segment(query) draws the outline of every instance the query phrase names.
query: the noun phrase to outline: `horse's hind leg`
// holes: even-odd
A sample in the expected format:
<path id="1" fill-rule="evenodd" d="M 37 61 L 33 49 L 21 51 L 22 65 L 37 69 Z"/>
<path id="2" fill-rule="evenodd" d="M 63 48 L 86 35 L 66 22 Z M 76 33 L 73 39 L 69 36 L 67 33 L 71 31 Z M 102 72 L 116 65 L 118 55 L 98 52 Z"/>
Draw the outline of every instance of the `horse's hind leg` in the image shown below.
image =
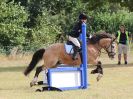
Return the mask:
<path id="1" fill-rule="evenodd" d="M 54 60 L 50 61 L 52 60 L 47 61 L 49 60 L 45 61 L 45 64 L 41 66 L 36 68 L 36 72 L 34 77 L 31 83 L 30 84 L 31 87 L 37 84 L 38 77 L 40 72 L 43 71 L 45 71 L 45 75 L 47 75 L 47 69 L 50 68 L 55 68 L 58 62 L 57 60 Z M 54 58 L 50 58 L 48 59 L 52 59 Z M 46 79 L 47 81 L 47 78 Z"/>
<path id="2" fill-rule="evenodd" d="M 99 73 L 98 78 L 97 76 L 97 80 L 98 82 L 101 78 L 103 74 L 103 69 L 101 65 L 103 64 L 99 61 L 98 60 L 97 66 L 96 64 L 97 68 L 91 71 L 91 74 Z"/>
<path id="3" fill-rule="evenodd" d="M 36 71 L 33 79 L 31 83 L 30 84 L 31 87 L 35 85 L 36 85 L 37 81 L 38 81 L 38 77 L 41 71 L 43 71 L 43 66 L 40 66 L 36 68 Z"/>

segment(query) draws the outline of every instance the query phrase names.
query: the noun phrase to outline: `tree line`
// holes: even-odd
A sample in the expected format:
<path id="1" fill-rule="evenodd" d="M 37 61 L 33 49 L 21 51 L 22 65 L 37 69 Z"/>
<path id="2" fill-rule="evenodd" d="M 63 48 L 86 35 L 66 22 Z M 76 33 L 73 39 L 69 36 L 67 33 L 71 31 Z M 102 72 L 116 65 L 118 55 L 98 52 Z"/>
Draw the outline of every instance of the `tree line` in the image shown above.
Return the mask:
<path id="1" fill-rule="evenodd" d="M 54 43 L 57 34 L 64 33 L 66 34 L 71 31 L 71 27 L 72 28 L 74 23 L 78 20 L 78 15 L 83 12 L 87 14 L 88 16 L 88 20 L 87 27 L 89 32 L 93 34 L 99 31 L 103 30 L 110 33 L 114 33 L 117 31 L 120 24 L 125 24 L 127 28 L 130 32 L 133 32 L 133 13 L 132 0 L 99 0 L 97 3 L 97 0 L 1 0 L 0 3 L 0 47 L 7 46 L 17 46 L 31 50 L 32 49 L 39 48 L 40 46 L 44 46 L 44 44 L 50 43 Z"/>

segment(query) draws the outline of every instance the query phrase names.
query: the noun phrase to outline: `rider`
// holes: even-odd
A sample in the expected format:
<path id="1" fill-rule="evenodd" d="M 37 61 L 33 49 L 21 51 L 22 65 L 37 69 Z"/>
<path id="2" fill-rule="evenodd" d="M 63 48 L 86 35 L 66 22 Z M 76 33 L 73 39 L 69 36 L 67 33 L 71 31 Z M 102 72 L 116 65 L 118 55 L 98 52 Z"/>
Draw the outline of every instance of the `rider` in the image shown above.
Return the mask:
<path id="1" fill-rule="evenodd" d="M 87 21 L 87 15 L 86 15 L 82 13 L 82 14 L 79 15 L 79 20 L 75 25 L 70 33 L 68 33 L 68 40 L 72 42 L 74 45 L 74 53 L 72 57 L 73 60 L 77 59 L 77 55 L 79 51 L 81 46 L 80 47 L 80 43 L 78 39 L 80 35 L 82 32 L 82 23 L 86 23 Z"/>

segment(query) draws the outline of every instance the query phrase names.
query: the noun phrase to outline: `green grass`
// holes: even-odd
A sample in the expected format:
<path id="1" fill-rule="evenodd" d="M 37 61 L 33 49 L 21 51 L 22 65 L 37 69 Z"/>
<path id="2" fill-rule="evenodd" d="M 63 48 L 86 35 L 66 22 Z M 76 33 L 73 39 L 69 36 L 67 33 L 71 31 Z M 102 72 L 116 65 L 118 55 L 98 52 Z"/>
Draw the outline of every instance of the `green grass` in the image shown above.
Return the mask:
<path id="1" fill-rule="evenodd" d="M 90 85 L 88 89 L 84 90 L 76 90 L 60 92 L 48 92 L 48 91 L 40 93 L 41 92 L 36 92 L 34 91 L 38 88 L 41 88 L 41 86 L 39 87 L 34 87 L 30 88 L 29 86 L 29 82 L 31 81 L 33 74 L 29 76 L 31 77 L 25 78 L 22 73 L 23 72 L 1 72 L 0 77 L 0 99 L 132 99 L 133 95 L 132 93 L 133 91 L 133 85 L 132 87 L 133 81 L 132 77 L 133 75 L 133 66 L 125 67 L 124 65 L 124 67 L 106 68 L 104 68 L 104 77 L 98 82 L 96 82 L 96 75 L 89 75 L 90 77 L 89 76 Z"/>
<path id="2" fill-rule="evenodd" d="M 103 65 L 104 75 L 102 79 L 98 82 L 96 80 L 97 75 L 93 75 L 89 74 L 92 69 L 95 69 L 91 67 L 90 67 L 88 75 L 89 79 L 88 78 L 89 82 L 90 85 L 88 89 L 82 90 L 73 90 L 61 92 L 51 92 L 47 91 L 43 92 L 35 92 L 36 89 L 41 88 L 41 86 L 37 86 L 30 88 L 29 84 L 32 79 L 33 76 L 35 71 L 32 72 L 29 76 L 30 77 L 25 77 L 23 74 L 24 69 L 27 63 L 28 64 L 30 60 L 6 60 L 6 59 L 0 62 L 0 99 L 133 99 L 133 93 L 132 95 L 133 89 L 133 60 L 132 56 L 133 54 L 130 54 L 129 59 L 129 64 L 127 65 L 119 65 L 121 66 L 116 65 L 117 61 L 117 58 L 114 59 L 116 60 L 110 60 L 105 56 L 107 55 L 102 56 L 101 61 L 102 59 Z M 42 78 L 42 76 L 40 76 L 40 81 Z"/>

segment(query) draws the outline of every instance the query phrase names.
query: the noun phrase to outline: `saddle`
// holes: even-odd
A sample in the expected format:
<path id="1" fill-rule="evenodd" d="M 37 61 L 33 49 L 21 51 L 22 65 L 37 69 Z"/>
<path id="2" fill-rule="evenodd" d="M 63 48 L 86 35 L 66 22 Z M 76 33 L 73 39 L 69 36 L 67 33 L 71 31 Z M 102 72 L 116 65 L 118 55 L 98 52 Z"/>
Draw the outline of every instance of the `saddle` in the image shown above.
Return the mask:
<path id="1" fill-rule="evenodd" d="M 72 55 L 73 55 L 76 48 L 74 44 L 70 41 L 67 41 L 65 44 L 65 50 L 67 54 Z M 82 53 L 80 48 L 78 51 L 80 55 L 82 61 Z"/>
<path id="2" fill-rule="evenodd" d="M 67 41 L 65 44 L 65 49 L 66 53 L 72 55 L 74 52 L 74 46 L 75 46 L 71 41 Z"/>

